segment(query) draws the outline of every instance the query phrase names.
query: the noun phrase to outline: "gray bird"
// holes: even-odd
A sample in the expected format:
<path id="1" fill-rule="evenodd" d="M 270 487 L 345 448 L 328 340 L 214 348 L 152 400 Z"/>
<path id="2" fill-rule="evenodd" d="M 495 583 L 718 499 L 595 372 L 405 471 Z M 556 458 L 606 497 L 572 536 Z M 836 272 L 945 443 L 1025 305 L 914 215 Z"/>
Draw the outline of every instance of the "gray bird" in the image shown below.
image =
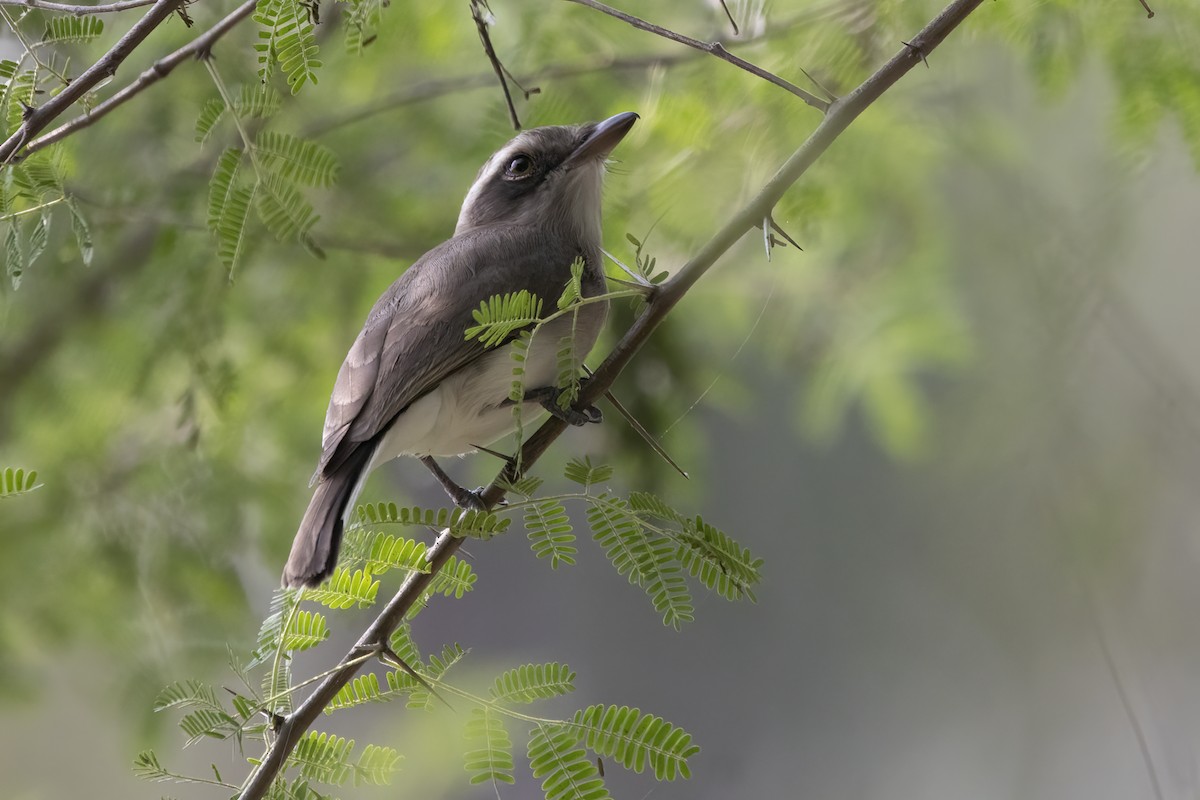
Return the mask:
<path id="1" fill-rule="evenodd" d="M 401 454 L 420 457 L 460 506 L 478 503 L 478 497 L 453 483 L 431 457 L 466 454 L 513 431 L 511 345 L 489 349 L 463 335 L 473 323 L 472 311 L 490 297 L 526 289 L 552 307 L 568 283 L 572 262 L 583 259 L 583 296 L 596 296 L 606 291 L 601 256 L 601 191 L 605 159 L 632 127 L 638 116 L 628 111 L 598 123 L 537 128 L 520 133 L 485 162 L 463 203 L 453 237 L 422 256 L 378 299 L 339 371 L 327 411 L 313 497 L 300 524 L 282 577 L 285 587 L 314 586 L 330 576 L 336 564 L 345 522 L 370 471 Z M 570 331 L 571 319 L 565 316 L 546 326 L 534 339 L 525 362 L 525 410 L 531 415 L 548 409 L 575 424 L 599 420 L 596 409 L 561 411 L 556 402 L 556 352 L 559 339 Z M 607 313 L 606 302 L 579 307 L 573 343 L 581 359 L 595 343 Z"/>

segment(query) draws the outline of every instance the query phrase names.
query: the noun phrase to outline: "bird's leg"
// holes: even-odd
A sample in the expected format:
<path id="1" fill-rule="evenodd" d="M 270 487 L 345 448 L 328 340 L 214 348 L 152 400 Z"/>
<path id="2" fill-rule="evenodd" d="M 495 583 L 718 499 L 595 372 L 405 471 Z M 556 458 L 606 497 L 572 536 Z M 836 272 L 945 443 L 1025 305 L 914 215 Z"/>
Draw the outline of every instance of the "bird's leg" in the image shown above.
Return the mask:
<path id="1" fill-rule="evenodd" d="M 577 409 L 569 407 L 564 409 L 558 402 L 563 390 L 552 386 L 548 386 L 525 391 L 524 400 L 528 402 L 537 402 L 553 416 L 574 426 L 580 426 L 590 423 L 598 423 L 602 421 L 603 417 L 601 410 L 593 405 L 587 407 L 583 409 Z M 586 378 L 580 381 L 581 387 Z"/>
<path id="2" fill-rule="evenodd" d="M 482 487 L 473 491 L 458 485 L 437 463 L 431 456 L 423 456 L 419 459 L 433 474 L 455 504 L 461 508 L 479 511 L 487 510 L 482 497 Z"/>

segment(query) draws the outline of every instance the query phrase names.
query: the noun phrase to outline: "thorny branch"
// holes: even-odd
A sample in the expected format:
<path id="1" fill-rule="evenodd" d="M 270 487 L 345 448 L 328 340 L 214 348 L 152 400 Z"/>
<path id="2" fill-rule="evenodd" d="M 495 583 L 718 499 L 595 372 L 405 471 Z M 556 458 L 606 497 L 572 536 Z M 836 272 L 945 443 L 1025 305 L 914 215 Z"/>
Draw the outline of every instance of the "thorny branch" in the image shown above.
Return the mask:
<path id="1" fill-rule="evenodd" d="M 23 154 L 29 154 L 61 140 L 73 133 L 91 125 L 153 84 L 164 78 L 181 63 L 191 57 L 201 58 L 206 57 L 216 41 L 254 11 L 257 0 L 248 0 L 199 37 L 156 62 L 140 74 L 138 78 L 115 94 L 97 105 L 91 111 L 73 119 L 44 135 L 29 142 L 23 149 Z"/>
<path id="2" fill-rule="evenodd" d="M 830 103 L 776 75 L 754 64 L 731 53 L 719 42 L 704 42 L 648 22 L 642 19 L 603 4 L 595 0 L 568 0 L 621 20 L 639 29 L 650 32 L 667 39 L 710 54 L 790 92 L 803 100 L 807 105 L 826 113 L 830 107 Z"/>
<path id="3" fill-rule="evenodd" d="M 109 4 L 87 5 L 66 4 L 41 0 L 0 0 L 0 5 L 22 7 L 28 9 L 72 14 L 78 16 L 120 12 L 130 9 L 152 5 L 156 0 L 123 0 Z"/>
<path id="4" fill-rule="evenodd" d="M 659 286 L 640 315 L 581 390 L 578 407 L 594 404 L 611 386 L 617 376 L 642 347 L 669 312 L 722 255 L 757 224 L 769 216 L 776 203 L 834 141 L 868 107 L 946 38 L 984 0 L 955 0 L 882 67 L 847 96 L 832 103 L 820 124 L 746 207 L 737 212 L 676 274 Z M 397 592 L 331 674 L 286 718 L 260 764 L 248 778 L 240 800 L 258 800 L 264 796 L 301 738 L 341 688 L 353 678 L 360 666 L 355 660 L 368 653 L 378 653 L 435 576 L 464 542 L 444 530 L 426 552 L 430 571 L 410 573 Z M 529 468 L 566 429 L 566 422 L 551 417 L 522 445 L 520 457 L 507 465 L 481 495 L 486 507 L 493 508 L 505 497 L 505 487 L 518 477 L 516 464 Z"/>
<path id="5" fill-rule="evenodd" d="M 17 130 L 0 145 L 0 164 L 10 163 L 31 139 L 99 83 L 115 74 L 118 67 L 145 39 L 156 28 L 173 15 L 184 0 L 156 0 L 151 9 L 102 57 L 84 72 L 41 106 L 30 110 Z"/>

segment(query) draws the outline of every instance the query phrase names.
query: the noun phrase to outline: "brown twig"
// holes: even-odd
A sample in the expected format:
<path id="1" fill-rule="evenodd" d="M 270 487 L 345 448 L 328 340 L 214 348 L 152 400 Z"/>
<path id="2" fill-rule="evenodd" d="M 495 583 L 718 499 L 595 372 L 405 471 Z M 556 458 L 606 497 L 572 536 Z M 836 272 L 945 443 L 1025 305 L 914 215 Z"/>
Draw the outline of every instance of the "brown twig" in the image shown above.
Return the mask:
<path id="1" fill-rule="evenodd" d="M 589 381 L 582 387 L 577 407 L 592 405 L 611 388 L 616 378 L 683 296 L 738 240 L 768 215 L 784 194 L 859 115 L 921 60 L 905 47 L 844 99 L 832 104 L 821 123 L 752 200 L 736 214 L 672 277 L 664 282 Z M 386 641 L 449 558 L 460 549 L 463 540 L 444 530 L 426 552 L 430 570 L 410 573 L 402 585 L 334 671 L 288 716 L 261 762 L 247 780 L 240 800 L 258 800 L 264 796 L 300 739 L 342 687 L 356 675 L 359 665 L 350 661 L 366 653 L 375 652 Z M 551 416 L 522 446 L 519 459 L 510 460 L 480 497 L 487 508 L 493 508 L 505 497 L 506 487 L 519 477 L 519 470 L 530 467 L 566 429 L 567 423 Z M 983 0 L 954 0 L 911 41 L 926 54 L 936 48 Z"/>
<path id="2" fill-rule="evenodd" d="M 79 16 L 119 12 L 152 4 L 157 0 L 123 0 L 114 3 L 94 5 L 80 5 L 49 2 L 42 0 L 0 0 L 0 5 L 21 7 L 29 9 L 73 14 Z"/>
<path id="3" fill-rule="evenodd" d="M 115 74 L 118 67 L 145 39 L 152 31 L 172 15 L 184 0 L 157 0 L 152 7 L 109 51 L 82 74 L 45 103 L 26 114 L 22 123 L 0 146 L 0 164 L 10 163 L 26 143 L 99 83 Z"/>
<path id="4" fill-rule="evenodd" d="M 1147 18 L 1154 18 L 1155 13 L 1149 6 L 1146 0 L 1138 0 L 1147 13 Z"/>
<path id="5" fill-rule="evenodd" d="M 800 98 L 807 104 L 823 112 L 829 111 L 830 103 L 778 76 L 748 61 L 732 54 L 719 42 L 706 42 L 683 35 L 608 6 L 595 0 L 568 0 L 621 20 L 637 28 L 701 51 L 708 53 L 788 91 Z"/>
<path id="6" fill-rule="evenodd" d="M 452 78 L 434 79 L 416 83 L 380 99 L 352 110 L 340 117 L 329 115 L 305 128 L 305 135 L 312 137 L 322 136 L 336 129 L 359 122 L 394 109 L 456 93 L 484 88 L 493 84 L 494 74 L 490 72 Z M 652 54 L 603 59 L 581 65 L 554 65 L 527 76 L 524 80 L 530 83 L 570 79 L 607 71 L 639 70 L 655 66 L 673 66 L 703 57 L 704 51 L 684 50 L 665 54 Z M 863 7 L 861 0 L 836 0 L 830 3 L 808 9 L 758 35 L 740 40 L 734 44 L 740 47 L 777 37 L 798 26 L 815 23 L 830 18 L 858 13 Z M 836 98 L 829 93 L 830 101 Z"/>
<path id="7" fill-rule="evenodd" d="M 201 57 L 208 53 L 217 40 L 243 20 L 252 14 L 256 6 L 256 0 L 247 0 L 203 34 L 184 46 L 154 63 L 139 75 L 137 79 L 86 113 L 71 120 L 46 134 L 31 141 L 24 147 L 23 152 L 28 154 L 43 148 L 93 124 L 116 108 L 168 75 L 174 68 L 190 57 Z"/>
<path id="8" fill-rule="evenodd" d="M 486 0 L 471 0 L 470 11 L 485 52 L 501 85 L 513 127 L 518 131 L 522 129 L 509 88 L 506 77 L 506 70 L 501 63 L 492 44 L 488 30 L 489 24 L 483 13 L 492 14 Z"/>
<path id="9" fill-rule="evenodd" d="M 725 0 L 720 0 L 720 4 L 731 26 L 733 34 L 735 36 L 740 35 L 740 31 L 736 21 L 733 16 Z"/>

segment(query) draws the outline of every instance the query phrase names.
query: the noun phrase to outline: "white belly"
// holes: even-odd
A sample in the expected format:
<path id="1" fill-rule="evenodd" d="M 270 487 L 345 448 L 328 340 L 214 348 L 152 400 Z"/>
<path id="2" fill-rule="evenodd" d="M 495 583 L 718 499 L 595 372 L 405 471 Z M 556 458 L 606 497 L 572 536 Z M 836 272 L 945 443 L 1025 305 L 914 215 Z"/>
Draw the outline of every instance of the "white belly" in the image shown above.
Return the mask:
<path id="1" fill-rule="evenodd" d="M 512 360 L 511 345 L 494 350 L 448 377 L 437 387 L 410 405 L 396 420 L 383 438 L 367 471 L 401 455 L 420 456 L 444 456 L 465 454 L 492 443 L 516 430 L 514 407 L 508 400 L 514 378 L 513 370 L 517 363 Z M 554 385 L 557 371 L 556 356 L 558 337 L 551 324 L 532 340 L 525 362 L 524 387 L 529 390 Z M 527 425 L 539 419 L 545 412 L 539 403 L 521 403 L 521 423 Z M 577 337 L 577 344 L 590 349 L 595 337 Z"/>

